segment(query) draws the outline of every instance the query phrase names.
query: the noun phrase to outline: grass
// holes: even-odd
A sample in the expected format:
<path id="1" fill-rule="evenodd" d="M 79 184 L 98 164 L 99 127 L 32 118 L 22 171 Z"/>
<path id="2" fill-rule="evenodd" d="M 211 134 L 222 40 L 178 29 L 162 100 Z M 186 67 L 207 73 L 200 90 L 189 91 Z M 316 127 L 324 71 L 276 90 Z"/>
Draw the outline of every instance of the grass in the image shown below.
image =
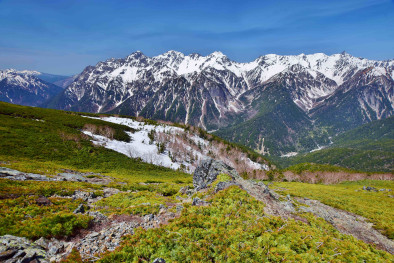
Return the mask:
<path id="1" fill-rule="evenodd" d="M 66 237 L 72 235 L 77 230 L 81 228 L 86 228 L 91 218 L 85 215 L 78 214 L 78 215 L 71 213 L 84 201 L 80 200 L 74 200 L 70 198 L 50 197 L 54 195 L 63 196 L 70 196 L 77 190 L 82 190 L 97 193 L 102 186 L 92 184 L 77 182 L 62 182 L 16 181 L 0 179 L 0 235 L 8 234 L 26 237 L 32 239 L 37 239 L 40 237 Z M 36 199 L 45 195 L 50 200 L 51 204 L 46 206 L 38 204 Z"/>
<path id="2" fill-rule="evenodd" d="M 160 228 L 146 230 L 137 228 L 134 235 L 125 237 L 121 247 L 115 251 L 107 253 L 99 262 L 151 262 L 156 258 L 160 257 L 169 262 L 292 262 L 298 261 L 305 262 L 390 262 L 394 257 L 350 236 L 341 234 L 325 221 L 314 217 L 308 214 L 302 214 L 308 220 L 308 224 L 290 219 L 286 220 L 279 217 L 264 217 L 264 204 L 256 200 L 235 185 L 218 193 L 210 199 L 211 205 L 204 207 L 186 205 L 180 218 L 176 218 L 170 223 Z"/>
<path id="3" fill-rule="evenodd" d="M 48 238 L 53 237 L 66 237 L 72 235 L 77 229 L 88 227 L 89 221 L 91 220 L 90 216 L 78 214 L 78 215 L 71 213 L 83 201 L 63 198 L 56 198 L 50 197 L 49 199 L 52 204 L 47 206 L 41 206 L 36 203 L 37 195 L 32 195 L 28 196 L 23 196 L 13 199 L 4 199 L 0 200 L 0 235 L 10 234 L 13 235 L 26 237 L 34 240 L 40 237 L 44 237 Z"/>
<path id="4" fill-rule="evenodd" d="M 191 182 L 191 175 L 135 160 L 114 151 L 93 145 L 88 138 L 81 133 L 81 129 L 87 124 L 102 127 L 108 126 L 114 130 L 113 138 L 120 140 L 129 140 L 128 136 L 124 131 L 131 131 L 129 127 L 83 117 L 75 113 L 62 111 L 27 107 L 0 102 L 0 161 L 10 164 L 1 165 L 23 171 L 48 174 L 55 174 L 65 169 L 77 170 L 83 172 L 94 172 L 113 177 L 126 182 L 143 182 L 147 180 L 169 182 L 182 181 Z"/>
<path id="5" fill-rule="evenodd" d="M 275 182 L 274 187 L 278 188 L 278 192 L 286 194 L 290 194 L 294 196 L 305 197 L 318 200 L 327 205 L 354 213 L 363 216 L 373 223 L 375 228 L 379 230 L 390 239 L 394 239 L 394 199 L 388 195 L 394 195 L 393 192 L 383 191 L 374 192 L 362 190 L 362 186 L 370 186 L 379 189 L 394 189 L 394 181 L 386 181 L 365 180 L 353 182 L 344 182 L 339 184 L 331 185 L 312 184 L 293 182 Z"/>
<path id="6" fill-rule="evenodd" d="M 289 167 L 283 170 L 284 171 L 290 171 L 295 173 L 296 174 L 300 174 L 305 171 L 314 172 L 318 172 L 322 171 L 327 172 L 343 172 L 352 173 L 357 171 L 355 171 L 347 168 L 324 164 L 306 163 L 301 163 Z"/>
<path id="7" fill-rule="evenodd" d="M 0 198 L 6 198 L 11 195 L 15 196 L 28 195 L 44 196 L 48 197 L 54 195 L 65 196 L 69 196 L 73 194 L 77 190 L 83 190 L 93 192 L 102 188 L 103 187 L 99 185 L 80 182 L 68 182 L 64 181 L 52 182 L 28 181 L 16 181 L 10 180 L 0 179 Z"/>
<path id="8" fill-rule="evenodd" d="M 99 201 L 94 204 L 100 211 L 106 214 L 137 214 L 141 215 L 152 214 L 157 214 L 160 209 L 160 205 L 165 205 L 166 203 L 177 202 L 174 198 L 170 197 L 166 197 L 155 192 L 145 191 L 133 193 L 128 192 L 124 193 L 119 193 Z"/>

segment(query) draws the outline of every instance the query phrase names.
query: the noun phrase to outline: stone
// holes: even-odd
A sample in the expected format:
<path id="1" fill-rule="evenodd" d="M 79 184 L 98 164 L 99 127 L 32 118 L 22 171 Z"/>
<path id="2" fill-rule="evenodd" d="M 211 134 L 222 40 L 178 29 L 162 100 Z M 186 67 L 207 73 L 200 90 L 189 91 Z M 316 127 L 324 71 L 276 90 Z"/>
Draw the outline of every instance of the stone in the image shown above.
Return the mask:
<path id="1" fill-rule="evenodd" d="M 184 207 L 181 205 L 177 205 L 176 207 L 176 211 L 179 212 L 181 212 L 182 211 Z"/>
<path id="2" fill-rule="evenodd" d="M 93 223 L 97 223 L 98 224 L 103 223 L 108 221 L 108 217 L 107 217 L 103 214 L 101 212 L 95 211 L 90 211 L 86 213 L 88 214 L 86 215 L 92 216 L 93 218 Z"/>
<path id="3" fill-rule="evenodd" d="M 274 200 L 279 201 L 280 195 L 275 192 L 267 187 L 264 189 L 264 193 L 266 194 L 270 194 L 268 195 L 271 196 Z"/>
<path id="4" fill-rule="evenodd" d="M 13 257 L 18 251 L 17 249 L 9 249 L 11 250 L 7 250 L 1 253 L 0 254 L 0 261 L 3 261 Z"/>
<path id="5" fill-rule="evenodd" d="M 68 181 L 74 181 L 83 182 L 87 182 L 87 179 L 83 176 L 79 174 L 67 173 L 59 173 L 58 176 L 62 179 Z"/>
<path id="6" fill-rule="evenodd" d="M 166 261 L 162 258 L 157 258 L 151 263 L 166 263 Z"/>
<path id="7" fill-rule="evenodd" d="M 200 198 L 196 197 L 197 198 L 193 198 L 192 204 L 193 206 L 197 206 L 202 200 Z"/>
<path id="8" fill-rule="evenodd" d="M 376 188 L 368 186 L 363 186 L 363 188 L 361 189 L 368 191 L 373 191 L 377 192 L 378 190 Z M 385 190 L 384 188 L 383 190 Z"/>
<path id="9" fill-rule="evenodd" d="M 41 238 L 35 241 L 34 244 L 35 244 L 45 249 L 49 248 L 48 247 L 48 242 L 49 244 L 48 240 L 42 237 Z"/>
<path id="10" fill-rule="evenodd" d="M 44 175 L 28 173 L 24 173 L 19 171 L 4 167 L 0 167 L 0 177 L 12 180 L 24 181 L 27 180 L 45 181 L 49 181 L 52 180 Z"/>
<path id="11" fill-rule="evenodd" d="M 115 194 L 120 193 L 120 190 L 115 188 L 104 188 L 103 191 L 103 195 L 105 198 L 111 196 Z"/>
<path id="12" fill-rule="evenodd" d="M 70 197 L 74 200 L 79 199 L 81 199 L 86 202 L 92 202 L 96 200 L 91 200 L 96 198 L 96 196 L 93 192 L 89 192 L 81 191 L 78 190 L 74 192 L 74 194 Z"/>
<path id="13" fill-rule="evenodd" d="M 216 185 L 215 192 L 216 193 L 222 190 L 226 189 L 231 186 L 234 185 L 236 185 L 236 183 L 232 181 L 228 182 L 220 182 Z"/>
<path id="14" fill-rule="evenodd" d="M 199 166 L 195 170 L 193 177 L 193 184 L 196 190 L 207 188 L 210 184 L 214 182 L 219 174 L 228 174 L 234 180 L 241 178 L 235 169 L 225 164 L 224 162 L 215 160 L 210 158 L 201 162 Z"/>
<path id="15" fill-rule="evenodd" d="M 38 262 L 49 262 L 47 258 L 47 253 L 44 248 L 32 242 L 25 238 L 9 235 L 0 236 L 0 247 L 3 252 L 0 255 L 0 262 L 32 262 L 35 260 Z"/>
<path id="16" fill-rule="evenodd" d="M 47 198 L 43 196 L 40 197 L 35 200 L 38 205 L 43 206 L 48 206 L 52 204 L 50 200 Z"/>
<path id="17" fill-rule="evenodd" d="M 22 172 L 8 168 L 4 167 L 0 167 L 0 177 L 7 176 L 18 176 L 24 173 L 22 173 Z"/>
<path id="18" fill-rule="evenodd" d="M 83 213 L 85 212 L 85 208 L 83 204 L 80 204 L 73 212 L 74 214 Z"/>
<path id="19" fill-rule="evenodd" d="M 154 219 L 154 215 L 153 214 L 149 214 L 144 217 L 145 222 L 148 222 L 153 220 Z"/>

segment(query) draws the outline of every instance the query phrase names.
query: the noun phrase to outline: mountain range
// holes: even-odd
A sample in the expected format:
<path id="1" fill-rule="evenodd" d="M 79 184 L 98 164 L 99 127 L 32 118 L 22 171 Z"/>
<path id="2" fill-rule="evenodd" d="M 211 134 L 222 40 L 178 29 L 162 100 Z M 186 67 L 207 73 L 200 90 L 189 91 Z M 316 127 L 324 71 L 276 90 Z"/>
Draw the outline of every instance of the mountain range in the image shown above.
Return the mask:
<path id="1" fill-rule="evenodd" d="M 110 59 L 85 68 L 83 72 L 73 78 L 73 82 L 57 95 L 42 105 L 47 107 L 66 110 L 100 113 L 111 113 L 144 117 L 194 125 L 205 129 L 227 139 L 250 147 L 262 153 L 278 156 L 309 151 L 331 143 L 331 138 L 343 132 L 374 120 L 385 119 L 393 114 L 394 102 L 394 60 L 378 61 L 354 57 L 346 53 L 327 55 L 320 53 L 308 55 L 284 56 L 271 54 L 262 56 L 251 62 L 241 63 L 233 61 L 219 51 L 206 56 L 195 54 L 186 55 L 176 51 L 170 51 L 154 57 L 149 57 L 138 51 L 122 59 Z"/>
<path id="2" fill-rule="evenodd" d="M 51 80 L 43 80 L 47 78 L 58 81 L 58 78 L 52 78 L 56 75 L 45 74 L 35 71 L 19 71 L 11 69 L 6 70 L 0 70 L 0 101 L 10 102 L 11 103 L 32 106 L 38 106 L 57 94 L 62 91 L 62 88 L 52 83 Z M 40 75 L 43 75 L 43 78 L 39 78 Z"/>

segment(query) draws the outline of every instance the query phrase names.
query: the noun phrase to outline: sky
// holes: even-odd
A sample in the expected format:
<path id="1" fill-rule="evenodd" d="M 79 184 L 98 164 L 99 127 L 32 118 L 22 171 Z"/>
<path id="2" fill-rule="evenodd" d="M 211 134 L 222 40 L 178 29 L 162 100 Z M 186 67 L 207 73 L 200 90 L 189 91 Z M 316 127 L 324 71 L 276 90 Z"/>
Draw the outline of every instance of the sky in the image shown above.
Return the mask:
<path id="1" fill-rule="evenodd" d="M 195 53 L 206 55 L 216 51 L 221 51 L 234 61 L 244 62 L 251 61 L 264 54 L 296 55 L 303 53 L 308 54 L 322 52 L 330 55 L 344 51 L 358 57 L 380 60 L 394 59 L 394 0 L 255 0 L 220 0 L 154 0 L 0 0 L 0 69 L 11 68 L 36 70 L 52 74 L 69 75 L 80 73 L 85 67 L 110 58 L 122 58 L 138 50 L 149 56 L 154 56 L 170 50 L 176 50 L 186 54 Z"/>

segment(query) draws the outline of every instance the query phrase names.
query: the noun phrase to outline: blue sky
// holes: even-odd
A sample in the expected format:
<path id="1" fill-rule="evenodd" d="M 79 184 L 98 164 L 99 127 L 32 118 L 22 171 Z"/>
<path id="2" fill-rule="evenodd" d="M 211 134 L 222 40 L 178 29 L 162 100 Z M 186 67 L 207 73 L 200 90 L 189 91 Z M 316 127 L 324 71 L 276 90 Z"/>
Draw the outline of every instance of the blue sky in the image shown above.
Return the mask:
<path id="1" fill-rule="evenodd" d="M 32 69 L 50 73 L 67 75 L 78 73 L 87 66 L 112 57 L 124 57 L 138 49 L 147 55 L 152 56 L 171 50 L 177 50 L 187 54 L 196 52 L 204 55 L 219 50 L 235 61 L 250 61 L 261 55 L 272 53 L 285 55 L 292 54 L 323 52 L 329 54 L 345 51 L 355 56 L 382 60 L 394 58 L 394 0 L 324 0 L 271 0 L 267 1 L 233 0 L 220 1 L 212 0 L 158 0 L 154 1 L 120 0 L 0 0 L 0 68 Z"/>

